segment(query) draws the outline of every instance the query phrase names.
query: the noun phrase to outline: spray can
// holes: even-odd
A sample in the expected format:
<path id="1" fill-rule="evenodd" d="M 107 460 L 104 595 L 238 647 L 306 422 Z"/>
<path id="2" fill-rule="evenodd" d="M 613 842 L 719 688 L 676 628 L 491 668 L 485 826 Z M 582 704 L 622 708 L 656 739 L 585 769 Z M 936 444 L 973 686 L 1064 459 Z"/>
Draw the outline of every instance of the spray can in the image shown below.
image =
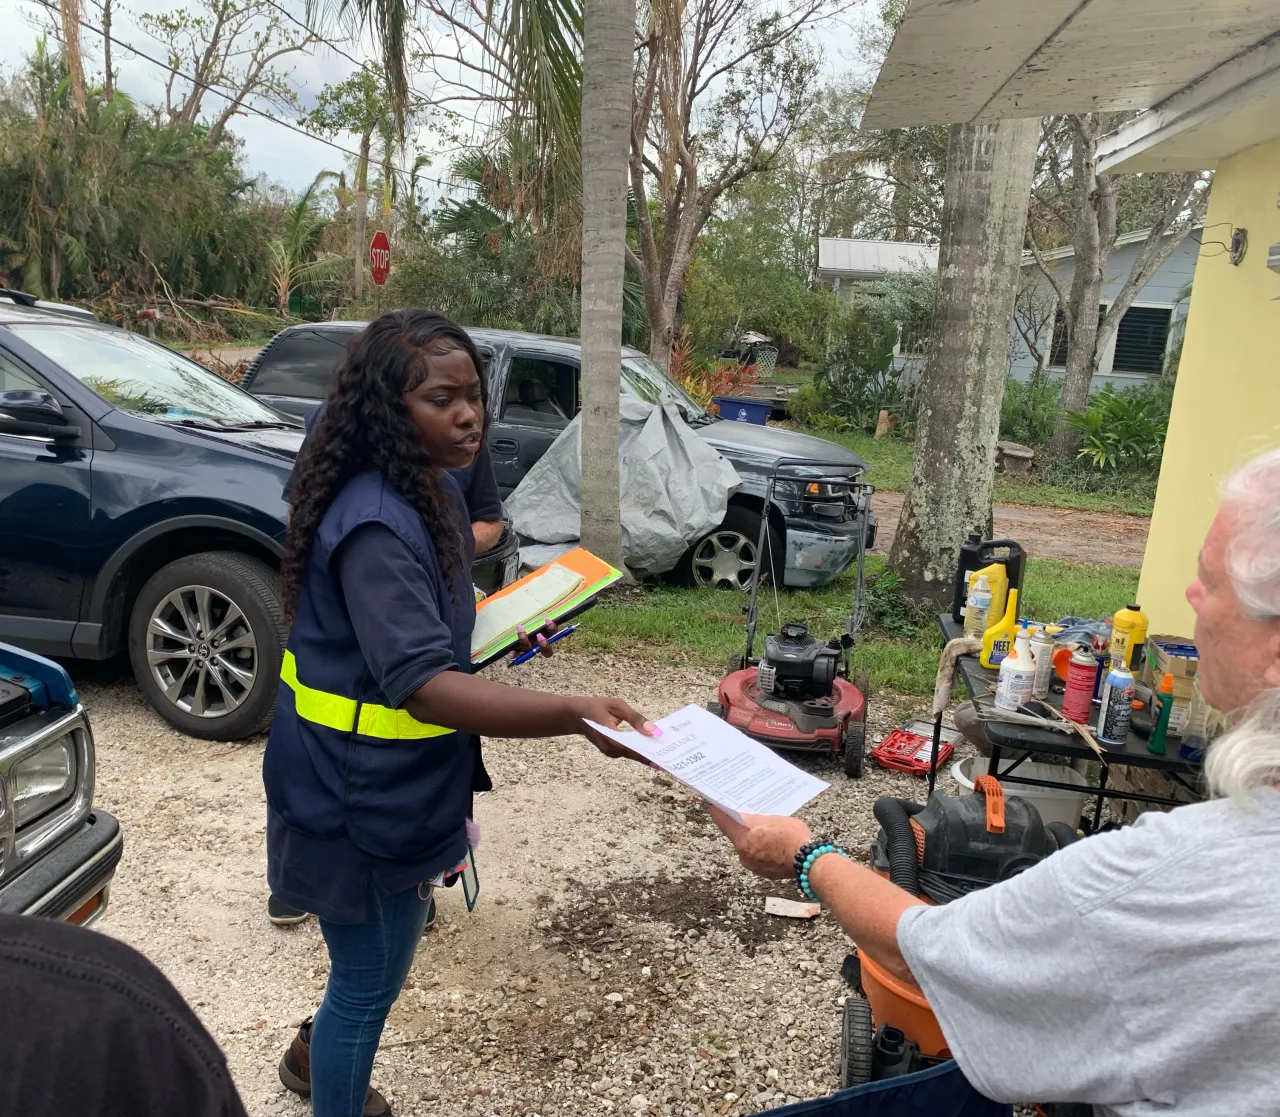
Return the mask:
<path id="1" fill-rule="evenodd" d="M 1037 627 L 1031 639 L 1030 645 L 1035 665 L 1035 673 L 1032 688 L 1032 698 L 1043 699 L 1047 697 L 1054 672 L 1052 660 L 1055 647 L 1054 641 L 1044 627 Z"/>
<path id="2" fill-rule="evenodd" d="M 1134 675 L 1121 662 L 1114 662 L 1103 683 L 1100 710 L 1097 725 L 1097 736 L 1100 741 L 1110 744 L 1123 744 L 1128 734 L 1131 719 L 1135 685 Z"/>
<path id="3" fill-rule="evenodd" d="M 1098 670 L 1098 664 L 1090 648 L 1078 647 L 1073 654 L 1068 665 L 1062 712 L 1065 717 L 1074 722 L 1087 725 L 1090 718 L 1094 688 Z"/>
<path id="4" fill-rule="evenodd" d="M 1010 711 L 1015 711 L 1030 698 L 1035 675 L 1035 665 L 1026 629 L 1019 629 L 1013 647 L 1001 662 L 995 698 L 995 706 Z"/>
<path id="5" fill-rule="evenodd" d="M 993 600 L 993 593 L 986 574 L 980 573 L 971 584 L 966 602 L 964 622 L 964 632 L 966 636 L 975 636 L 980 637 L 985 633 Z"/>

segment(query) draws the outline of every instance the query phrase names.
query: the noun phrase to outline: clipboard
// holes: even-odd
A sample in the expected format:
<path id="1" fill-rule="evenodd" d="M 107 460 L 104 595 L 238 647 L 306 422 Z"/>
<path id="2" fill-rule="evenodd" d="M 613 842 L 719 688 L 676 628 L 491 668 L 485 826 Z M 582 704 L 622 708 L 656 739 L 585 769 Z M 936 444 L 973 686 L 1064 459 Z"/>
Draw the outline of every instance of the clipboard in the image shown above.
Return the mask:
<path id="1" fill-rule="evenodd" d="M 536 615 L 525 622 L 525 629 L 531 632 L 543 627 L 549 620 L 559 624 L 577 617 L 593 607 L 600 593 L 623 577 L 622 572 L 581 547 L 572 550 L 543 567 L 530 573 L 477 604 L 478 613 L 490 604 L 513 592 L 553 565 L 560 565 L 582 576 L 584 580 L 573 594 L 552 607 L 548 612 Z M 471 666 L 473 671 L 481 669 L 502 658 L 519 643 L 518 635 L 513 634 L 510 638 L 472 653 Z"/>

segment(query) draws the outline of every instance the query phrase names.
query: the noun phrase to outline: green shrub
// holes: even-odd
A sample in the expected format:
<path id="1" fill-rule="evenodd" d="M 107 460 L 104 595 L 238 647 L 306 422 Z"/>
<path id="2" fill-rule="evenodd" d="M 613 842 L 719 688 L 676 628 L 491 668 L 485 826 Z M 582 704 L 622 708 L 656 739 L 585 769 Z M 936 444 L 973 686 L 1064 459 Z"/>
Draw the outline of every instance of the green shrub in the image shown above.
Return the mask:
<path id="1" fill-rule="evenodd" d="M 867 322 L 851 314 L 835 326 L 829 352 L 819 374 L 832 409 L 847 421 L 853 429 L 869 433 L 874 431 L 880 410 L 887 410 L 900 416 L 911 409 L 911 400 L 903 388 L 899 372 L 894 366 L 894 349 L 900 328 L 893 322 Z"/>
<path id="2" fill-rule="evenodd" d="M 1153 468 L 1159 465 L 1167 430 L 1172 391 L 1163 378 L 1155 383 L 1118 391 L 1110 385 L 1093 395 L 1086 411 L 1067 413 L 1065 422 L 1082 433 L 1077 456 L 1101 471 L 1137 467 Z"/>
<path id="3" fill-rule="evenodd" d="M 791 422 L 799 426 L 823 432 L 835 432 L 847 430 L 851 427 L 847 420 L 833 410 L 826 381 L 815 377 L 792 394 L 788 400 L 788 411 Z"/>
<path id="4" fill-rule="evenodd" d="M 1132 466 L 1119 470 L 1095 468 L 1087 459 L 1069 459 L 1048 457 L 1043 462 L 1037 461 L 1028 479 L 1029 483 L 1053 486 L 1078 492 L 1138 501 L 1152 501 L 1154 497 L 1159 474 L 1158 466 Z"/>
<path id="5" fill-rule="evenodd" d="M 1038 369 L 1025 381 L 1020 381 L 1011 376 L 1007 377 L 1001 410 L 1000 438 L 1024 444 L 1038 449 L 1048 445 L 1053 435 L 1059 411 L 1058 404 L 1062 381 L 1052 377 L 1046 370 Z"/>

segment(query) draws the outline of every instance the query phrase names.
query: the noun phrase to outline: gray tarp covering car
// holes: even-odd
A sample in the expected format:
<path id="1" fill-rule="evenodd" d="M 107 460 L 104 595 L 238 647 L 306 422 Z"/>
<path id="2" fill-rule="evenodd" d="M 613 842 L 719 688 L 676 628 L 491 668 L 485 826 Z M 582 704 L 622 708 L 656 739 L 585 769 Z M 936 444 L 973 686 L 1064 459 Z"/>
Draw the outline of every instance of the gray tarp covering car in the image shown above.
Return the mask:
<path id="1" fill-rule="evenodd" d="M 620 400 L 619 444 L 622 540 L 625 562 L 636 574 L 661 574 L 673 569 L 689 545 L 718 526 L 724 520 L 729 498 L 740 485 L 737 471 L 685 422 L 674 402 L 653 405 L 625 395 Z M 519 536 L 544 544 L 566 544 L 580 537 L 580 456 L 581 414 L 570 423 L 505 502 Z M 548 561 L 554 551 L 523 556 Z"/>

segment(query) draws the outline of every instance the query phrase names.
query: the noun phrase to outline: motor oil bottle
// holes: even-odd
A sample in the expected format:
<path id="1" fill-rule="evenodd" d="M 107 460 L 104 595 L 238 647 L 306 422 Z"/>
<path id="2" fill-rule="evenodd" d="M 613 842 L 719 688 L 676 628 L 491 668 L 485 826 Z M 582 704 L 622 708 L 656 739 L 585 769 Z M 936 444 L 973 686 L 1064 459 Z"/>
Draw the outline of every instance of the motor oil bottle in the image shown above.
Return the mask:
<path id="1" fill-rule="evenodd" d="M 1078 724 L 1088 724 L 1092 708 L 1092 701 L 1095 683 L 1098 672 L 1098 663 L 1091 650 L 1083 647 L 1077 647 L 1068 664 L 1062 712 L 1066 718 Z"/>
<path id="2" fill-rule="evenodd" d="M 1170 720 L 1174 704 L 1173 677 L 1171 673 L 1165 673 L 1157 694 L 1152 697 L 1158 706 L 1158 713 L 1148 741 L 1148 750 L 1154 754 L 1161 755 L 1165 754 Z"/>
<path id="3" fill-rule="evenodd" d="M 1035 666 L 1027 629 L 1021 628 L 1017 632 L 1014 646 L 1000 663 L 999 677 L 994 701 L 997 707 L 1014 712 L 1031 697 L 1035 674 Z"/>
<path id="4" fill-rule="evenodd" d="M 1018 591 L 1010 588 L 1007 602 L 1003 616 L 991 624 L 983 635 L 983 646 L 980 658 L 981 666 L 988 668 L 996 668 L 1008 654 L 1012 646 L 1016 629 Z"/>
<path id="5" fill-rule="evenodd" d="M 986 629 L 993 599 L 992 590 L 986 574 L 979 572 L 971 583 L 966 601 L 964 621 L 964 632 L 966 636 L 982 636 Z"/>
<path id="6" fill-rule="evenodd" d="M 1112 666 L 1120 666 L 1128 669 L 1132 668 L 1136 651 L 1144 641 L 1149 620 L 1138 604 L 1132 604 L 1118 611 L 1113 618 L 1109 653 Z"/>
<path id="7" fill-rule="evenodd" d="M 985 623 L 973 634 L 981 636 L 989 626 L 1004 615 L 1010 586 L 1006 567 L 1001 563 L 993 563 L 972 573 L 970 585 L 975 584 L 979 576 L 985 577 L 990 591 L 991 598 Z"/>
<path id="8" fill-rule="evenodd" d="M 1102 742 L 1118 745 L 1124 743 L 1130 727 L 1135 686 L 1134 676 L 1121 661 L 1114 661 L 1102 685 L 1100 710 L 1097 725 L 1097 738 Z"/>
<path id="9" fill-rule="evenodd" d="M 1045 699 L 1048 695 L 1054 672 L 1053 659 L 1056 644 L 1044 625 L 1036 628 L 1030 642 L 1031 651 L 1035 662 L 1035 671 L 1032 689 L 1032 698 Z"/>

